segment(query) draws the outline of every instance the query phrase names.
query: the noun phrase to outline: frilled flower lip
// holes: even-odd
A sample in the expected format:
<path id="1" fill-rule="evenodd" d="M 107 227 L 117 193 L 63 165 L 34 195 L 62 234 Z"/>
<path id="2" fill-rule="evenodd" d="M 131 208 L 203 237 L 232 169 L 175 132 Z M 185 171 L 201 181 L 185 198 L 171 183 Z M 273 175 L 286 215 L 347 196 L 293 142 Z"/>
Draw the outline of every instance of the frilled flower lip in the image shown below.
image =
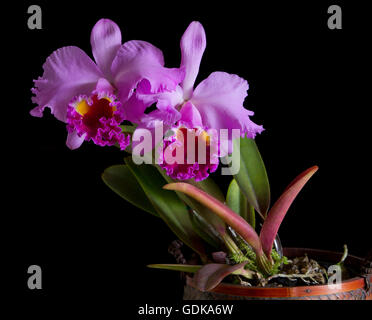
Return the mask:
<path id="1" fill-rule="evenodd" d="M 90 39 L 95 62 L 82 50 L 74 46 L 63 47 L 53 52 L 47 59 L 43 66 L 43 76 L 34 81 L 33 95 L 32 101 L 38 105 L 30 112 L 32 116 L 42 117 L 44 109 L 48 107 L 56 118 L 61 121 L 66 122 L 69 108 L 69 102 L 75 97 L 82 95 L 89 96 L 96 88 L 99 82 L 104 83 L 114 91 L 122 104 L 130 98 L 138 84 L 142 81 L 147 81 L 150 93 L 155 94 L 167 90 L 174 90 L 176 86 L 184 77 L 184 72 L 180 69 L 165 69 L 162 52 L 151 44 L 143 41 L 131 41 L 121 44 L 121 33 L 119 27 L 112 21 L 108 19 L 100 19 L 93 28 Z M 71 146 L 69 138 L 67 144 Z"/>
<path id="2" fill-rule="evenodd" d="M 219 144 L 218 137 L 214 136 L 214 131 L 211 133 L 204 128 L 200 127 L 191 128 L 187 127 L 187 121 L 179 120 L 177 125 L 170 129 L 162 144 L 158 148 L 158 165 L 165 170 L 168 176 L 174 179 L 183 180 L 193 179 L 199 181 L 206 179 L 209 175 L 217 170 L 219 162 L 218 158 L 219 154 Z M 190 144 L 190 137 L 192 140 Z"/>
<path id="3" fill-rule="evenodd" d="M 68 143 L 70 148 L 74 149 L 80 146 L 83 141 L 91 141 L 100 146 L 109 146 L 118 145 L 123 151 L 130 143 L 130 137 L 123 134 L 119 125 L 124 119 L 124 113 L 122 105 L 113 94 L 96 90 L 89 96 L 81 95 L 73 99 L 69 104 L 67 119 Z"/>

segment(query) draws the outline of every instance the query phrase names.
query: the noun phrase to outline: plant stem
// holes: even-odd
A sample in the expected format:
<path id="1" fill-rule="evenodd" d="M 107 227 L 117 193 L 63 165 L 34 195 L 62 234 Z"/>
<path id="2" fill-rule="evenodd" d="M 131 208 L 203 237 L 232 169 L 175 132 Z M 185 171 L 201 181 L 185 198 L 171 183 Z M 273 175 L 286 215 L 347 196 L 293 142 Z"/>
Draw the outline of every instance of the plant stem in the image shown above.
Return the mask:
<path id="1" fill-rule="evenodd" d="M 235 242 L 230 236 L 227 232 L 223 232 L 225 233 L 220 233 L 220 235 L 230 253 L 238 257 L 245 258 L 245 256 L 244 255 Z"/>
<path id="2" fill-rule="evenodd" d="M 256 260 L 259 270 L 264 274 L 262 275 L 267 276 L 271 275 L 273 267 L 273 265 L 272 263 L 263 252 L 261 254 L 257 254 L 256 252 Z"/>

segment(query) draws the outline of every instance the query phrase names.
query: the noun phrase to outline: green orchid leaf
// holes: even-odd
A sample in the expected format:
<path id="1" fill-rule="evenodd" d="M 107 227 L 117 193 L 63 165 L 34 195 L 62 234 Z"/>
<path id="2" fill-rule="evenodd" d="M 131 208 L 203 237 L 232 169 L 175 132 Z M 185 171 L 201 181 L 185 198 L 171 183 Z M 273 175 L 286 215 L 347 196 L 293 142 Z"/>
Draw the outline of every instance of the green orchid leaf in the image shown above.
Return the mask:
<path id="1" fill-rule="evenodd" d="M 270 205 L 270 189 L 267 175 L 265 167 L 255 141 L 252 139 L 244 138 L 234 139 L 234 149 L 239 147 L 240 142 L 240 159 L 233 158 L 238 156 L 238 152 L 232 152 L 232 161 L 240 161 L 240 168 L 238 173 L 234 177 L 240 188 L 250 204 L 251 204 L 264 220 Z"/>
<path id="2" fill-rule="evenodd" d="M 184 181 L 195 186 L 209 194 L 215 198 L 222 202 L 225 202 L 225 198 L 221 190 L 215 182 L 211 177 L 209 177 L 201 181 L 196 182 L 194 179 L 189 180 Z"/>
<path id="3" fill-rule="evenodd" d="M 274 241 L 280 226 L 290 206 L 298 194 L 314 173 L 318 170 L 318 166 L 313 166 L 303 172 L 292 181 L 288 186 L 283 193 L 270 210 L 265 221 L 264 222 L 260 233 L 260 237 L 262 244 L 263 250 L 268 257 L 270 257 Z"/>
<path id="4" fill-rule="evenodd" d="M 194 229 L 202 239 L 206 242 L 213 248 L 216 250 L 220 248 L 222 243 L 212 226 L 201 216 L 194 210 L 190 208 L 189 212 L 191 221 Z"/>
<path id="5" fill-rule="evenodd" d="M 227 206 L 232 210 L 238 214 L 243 218 L 255 229 L 255 210 L 253 206 L 251 206 L 244 195 L 241 191 L 235 179 L 233 179 L 230 184 L 227 192 L 226 201 Z"/>
<path id="6" fill-rule="evenodd" d="M 223 203 L 218 200 L 214 198 L 210 195 L 194 186 L 187 183 L 179 182 L 177 183 L 171 183 L 164 186 L 163 188 L 167 190 L 172 190 L 181 192 L 185 194 L 199 202 L 210 210 L 215 214 L 221 218 L 225 223 L 229 225 L 247 241 L 255 251 L 256 255 L 260 256 L 263 254 L 260 240 L 255 230 L 240 216 L 233 211 Z"/>
<path id="7" fill-rule="evenodd" d="M 194 231 L 192 223 L 190 220 L 188 209 L 186 205 L 182 202 L 174 192 L 169 192 L 163 189 L 162 188 L 166 182 L 157 170 L 151 165 L 138 165 L 133 162 L 132 157 L 125 158 L 125 162 L 132 173 L 136 178 L 155 209 L 169 227 L 178 237 L 182 241 L 201 256 L 205 257 L 205 250 L 204 243 L 198 234 Z"/>
<path id="8" fill-rule="evenodd" d="M 226 225 L 224 221 L 217 216 L 209 209 L 194 199 L 181 192 L 176 192 L 180 199 L 191 208 L 197 212 L 205 221 L 210 227 L 217 231 L 220 235 L 224 235 L 226 232 Z M 222 193 L 212 180 L 200 184 L 200 182 L 196 182 L 193 180 L 187 180 L 192 182 L 191 184 L 201 189 L 208 194 L 213 193 L 210 195 L 216 195 L 220 201 L 225 201 Z M 159 171 L 164 178 L 168 183 L 174 183 L 175 181 L 167 175 L 163 169 L 159 166 L 156 166 Z M 215 242 L 215 246 L 219 246 L 219 242 Z"/>
<path id="9" fill-rule="evenodd" d="M 203 267 L 203 265 L 193 265 L 175 264 L 151 264 L 146 266 L 150 268 L 178 271 L 184 272 L 193 273 L 197 272 L 199 269 Z"/>
<path id="10" fill-rule="evenodd" d="M 159 216 L 155 209 L 148 198 L 140 185 L 135 177 L 126 165 L 115 165 L 108 168 L 104 171 L 102 175 L 102 179 L 107 186 L 116 193 L 130 203 L 139 208 L 145 211 L 158 217 Z"/>

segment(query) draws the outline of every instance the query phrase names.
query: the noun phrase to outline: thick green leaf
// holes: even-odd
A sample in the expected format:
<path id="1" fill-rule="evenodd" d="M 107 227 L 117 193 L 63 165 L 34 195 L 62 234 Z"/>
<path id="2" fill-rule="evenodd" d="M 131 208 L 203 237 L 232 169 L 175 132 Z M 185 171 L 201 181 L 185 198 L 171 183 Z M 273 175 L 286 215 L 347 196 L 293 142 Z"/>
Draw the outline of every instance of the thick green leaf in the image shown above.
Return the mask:
<path id="1" fill-rule="evenodd" d="M 135 206 L 156 216 L 159 217 L 159 216 L 138 182 L 134 176 L 126 165 L 115 165 L 108 168 L 103 172 L 102 177 L 103 180 L 108 187 L 120 196 Z"/>
<path id="2" fill-rule="evenodd" d="M 147 265 L 147 267 L 152 268 L 159 269 L 163 269 L 177 271 L 192 273 L 194 273 L 198 271 L 199 269 L 203 267 L 203 265 L 194 265 L 174 264 L 149 264 L 151 265 Z"/>
<path id="3" fill-rule="evenodd" d="M 230 184 L 227 193 L 226 199 L 226 203 L 228 207 L 238 214 L 243 218 L 255 229 L 255 211 L 254 207 L 249 204 L 246 198 L 240 189 L 235 179 L 233 179 Z"/>
<path id="4" fill-rule="evenodd" d="M 222 202 L 225 202 L 225 198 L 221 190 L 215 182 L 211 177 L 209 177 L 201 181 L 196 182 L 194 179 L 184 181 L 187 182 L 193 185 L 206 192 L 215 198 Z"/>
<path id="5" fill-rule="evenodd" d="M 180 240 L 186 244 L 201 256 L 205 256 L 204 242 L 194 230 L 189 215 L 187 206 L 179 199 L 176 193 L 167 191 L 162 188 L 166 182 L 156 168 L 151 165 L 136 165 L 133 161 L 131 157 L 126 157 L 125 161 L 128 167 L 137 179 L 145 193 L 160 216 L 177 236 Z"/>
<path id="6" fill-rule="evenodd" d="M 222 243 L 212 226 L 201 216 L 194 210 L 190 208 L 189 212 L 191 221 L 194 229 L 202 239 L 206 242 L 215 250 L 221 249 L 220 248 Z"/>
<path id="7" fill-rule="evenodd" d="M 234 177 L 243 193 L 246 197 L 248 201 L 264 219 L 265 218 L 270 205 L 270 189 L 267 175 L 265 167 L 255 142 L 253 139 L 242 138 L 234 140 L 234 149 L 237 148 L 240 140 L 240 170 Z M 232 152 L 233 161 L 239 161 L 239 159 L 233 158 L 238 156 L 236 152 Z"/>
<path id="8" fill-rule="evenodd" d="M 229 225 L 247 241 L 252 247 L 255 251 L 256 255 L 262 255 L 262 249 L 260 240 L 255 230 L 240 216 L 233 211 L 223 203 L 216 199 L 211 196 L 205 192 L 199 189 L 194 186 L 187 183 L 177 182 L 179 183 L 172 183 L 168 184 L 163 187 L 164 189 L 178 191 L 184 193 L 199 202 L 210 210 L 215 214 L 221 218 L 225 222 Z"/>
<path id="9" fill-rule="evenodd" d="M 223 220 L 214 214 L 211 210 L 204 206 L 194 199 L 181 192 L 177 192 L 177 194 L 180 198 L 183 201 L 190 207 L 203 217 L 208 224 L 220 234 L 223 235 L 226 233 L 226 225 Z M 220 189 L 217 187 L 213 181 L 211 181 L 200 184 L 200 182 L 196 182 L 193 180 L 188 180 L 189 182 L 192 181 L 191 184 L 204 191 L 212 196 L 216 195 L 220 201 L 224 202 L 224 198 L 221 191 L 215 191 Z M 164 170 L 160 166 L 156 166 L 159 171 L 168 183 L 174 183 L 175 181 L 167 175 Z M 218 243 L 215 244 L 218 245 Z"/>
<path id="10" fill-rule="evenodd" d="M 221 241 L 209 230 L 213 229 L 217 232 L 218 228 L 220 229 L 220 233 L 225 232 L 226 228 L 225 224 L 218 217 L 216 218 L 213 213 L 203 206 L 198 202 L 182 193 L 176 192 L 180 199 L 185 203 L 195 212 L 200 215 L 199 217 L 194 214 L 190 211 L 190 218 L 192 222 L 194 230 L 198 233 L 201 238 L 208 243 L 214 248 L 219 248 Z M 204 184 L 204 187 L 218 196 L 223 198 L 223 195 L 213 180 L 209 182 Z M 168 176 L 165 172 L 160 166 L 156 165 L 157 169 L 163 177 L 168 183 L 173 183 L 175 180 Z M 206 180 L 210 179 L 211 178 L 207 178 Z"/>

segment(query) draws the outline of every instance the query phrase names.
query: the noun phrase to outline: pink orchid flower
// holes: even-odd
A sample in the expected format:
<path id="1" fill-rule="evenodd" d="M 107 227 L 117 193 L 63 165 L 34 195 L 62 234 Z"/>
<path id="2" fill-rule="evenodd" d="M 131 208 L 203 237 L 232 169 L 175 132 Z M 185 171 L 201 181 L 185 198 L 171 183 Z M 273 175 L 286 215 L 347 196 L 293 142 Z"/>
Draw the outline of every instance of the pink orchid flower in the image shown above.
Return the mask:
<path id="1" fill-rule="evenodd" d="M 209 137 L 205 134 L 207 129 L 214 129 L 217 133 L 221 129 L 227 129 L 230 135 L 232 129 L 239 129 L 242 137 L 254 138 L 257 133 L 261 133 L 264 129 L 249 119 L 254 113 L 244 108 L 243 103 L 247 95 L 248 85 L 247 81 L 234 74 L 223 72 L 213 72 L 194 89 L 194 85 L 198 74 L 201 60 L 206 47 L 206 36 L 203 26 L 198 22 L 192 22 L 186 30 L 181 39 L 181 69 L 185 71 L 185 76 L 174 91 L 155 94 L 151 94 L 149 87 L 141 86 L 138 91 L 136 96 L 142 103 L 128 104 L 128 112 L 133 120 L 141 122 L 137 130 L 148 129 L 153 130 L 158 120 L 162 121 L 165 128 L 170 129 L 175 133 L 172 137 L 165 140 L 165 147 L 169 146 L 170 142 L 176 144 L 174 151 L 181 145 L 177 138 L 183 135 L 178 133 L 181 129 L 185 134 L 185 129 L 198 132 L 204 137 Z M 167 163 L 162 154 L 160 159 L 164 161 L 161 165 L 171 177 L 181 180 L 190 179 L 201 180 L 206 178 L 209 174 L 217 169 L 218 164 L 209 160 L 215 158 L 215 153 L 202 165 L 195 163 L 191 164 L 179 163 Z M 157 101 L 157 110 L 144 114 L 146 107 Z M 214 146 L 213 150 L 217 150 L 221 157 L 221 148 Z M 231 136 L 229 138 L 229 150 L 231 150 Z M 184 147 L 185 153 L 188 148 Z"/>
<path id="2" fill-rule="evenodd" d="M 129 41 L 123 44 L 121 42 L 121 33 L 119 28 L 113 21 L 106 19 L 100 19 L 91 31 L 91 41 L 92 51 L 95 62 L 83 51 L 79 47 L 71 46 L 63 47 L 53 52 L 47 59 L 43 66 L 44 74 L 38 80 L 34 80 L 35 86 L 32 91 L 35 95 L 31 100 L 39 106 L 30 111 L 31 115 L 42 118 L 45 107 L 49 107 L 52 113 L 57 119 L 66 123 L 68 134 L 66 143 L 69 148 L 74 149 L 80 147 L 84 140 L 92 140 L 96 144 L 102 146 L 118 144 L 124 150 L 130 142 L 130 138 L 122 133 L 119 124 L 126 119 L 124 103 L 131 98 L 135 89 L 142 81 L 146 82 L 147 90 L 153 94 L 168 90 L 174 90 L 185 74 L 179 69 L 165 69 L 162 52 L 151 44 L 143 41 Z"/>

